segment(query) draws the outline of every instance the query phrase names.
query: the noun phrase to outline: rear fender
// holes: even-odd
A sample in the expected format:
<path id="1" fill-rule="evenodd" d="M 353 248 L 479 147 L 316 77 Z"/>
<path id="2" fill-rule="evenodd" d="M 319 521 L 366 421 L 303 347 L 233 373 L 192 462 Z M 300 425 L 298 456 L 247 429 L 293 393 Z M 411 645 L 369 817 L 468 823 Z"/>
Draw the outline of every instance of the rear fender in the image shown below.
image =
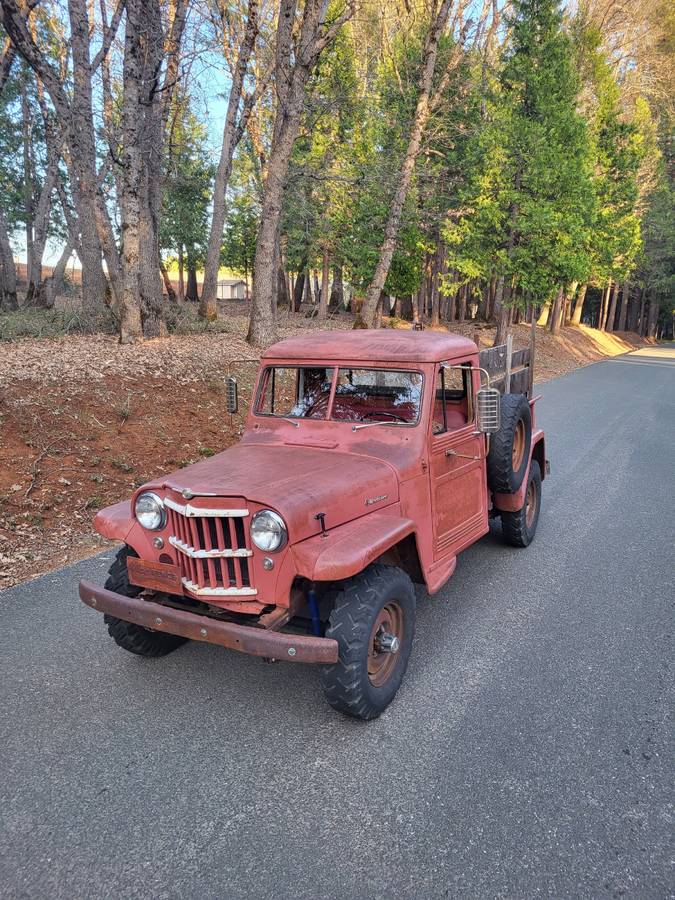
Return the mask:
<path id="1" fill-rule="evenodd" d="M 372 562 L 382 558 L 400 542 L 414 533 L 414 522 L 393 512 L 384 511 L 365 516 L 357 520 L 308 539 L 291 548 L 296 567 L 297 575 L 313 581 L 338 581 L 356 575 Z"/>
<path id="2" fill-rule="evenodd" d="M 545 450 L 545 440 L 543 431 L 533 432 L 530 456 L 530 460 L 524 478 L 518 491 L 512 494 L 504 493 L 493 493 L 493 504 L 497 510 L 507 512 L 515 512 L 521 509 L 524 504 L 532 459 L 538 461 L 542 480 L 545 476 L 546 463 Z"/>

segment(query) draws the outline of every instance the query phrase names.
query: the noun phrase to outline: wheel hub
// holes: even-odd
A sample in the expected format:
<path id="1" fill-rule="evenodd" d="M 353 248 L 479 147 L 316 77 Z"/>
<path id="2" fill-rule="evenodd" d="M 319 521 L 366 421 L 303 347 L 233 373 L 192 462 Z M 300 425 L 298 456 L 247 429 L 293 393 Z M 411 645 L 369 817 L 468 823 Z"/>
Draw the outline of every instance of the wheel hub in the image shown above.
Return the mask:
<path id="1" fill-rule="evenodd" d="M 397 636 L 381 630 L 375 637 L 374 645 L 377 652 L 384 653 L 396 653 L 400 647 L 400 642 Z"/>
<path id="2" fill-rule="evenodd" d="M 398 654 L 405 631 L 404 617 L 402 608 L 397 601 L 391 601 L 384 606 L 377 615 L 372 629 L 368 657 L 368 676 L 370 681 L 374 686 L 379 687 L 385 684 L 397 666 Z"/>

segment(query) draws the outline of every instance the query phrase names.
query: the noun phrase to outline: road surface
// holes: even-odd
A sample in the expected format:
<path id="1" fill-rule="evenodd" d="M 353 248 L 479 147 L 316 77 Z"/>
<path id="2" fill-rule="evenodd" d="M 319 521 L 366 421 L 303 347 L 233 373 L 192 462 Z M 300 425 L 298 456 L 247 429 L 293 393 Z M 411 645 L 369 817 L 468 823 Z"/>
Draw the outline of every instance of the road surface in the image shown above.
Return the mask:
<path id="1" fill-rule="evenodd" d="M 672 531 L 675 351 L 662 348 L 603 362 L 543 385 L 537 416 L 547 430 L 551 463 L 537 539 L 527 551 L 503 547 L 497 530 L 465 553 L 451 582 L 432 600 L 420 591 L 414 654 L 399 697 L 379 721 L 369 724 L 345 719 L 324 705 L 316 673 L 311 667 L 276 665 L 202 644 L 189 644 L 163 660 L 137 659 L 114 646 L 98 616 L 75 597 L 79 577 L 103 579 L 110 553 L 0 593 L 0 896 L 21 898 L 425 898 L 448 897 L 661 898 L 674 895 L 668 861 L 672 831 L 672 742 L 667 721 L 672 688 Z"/>

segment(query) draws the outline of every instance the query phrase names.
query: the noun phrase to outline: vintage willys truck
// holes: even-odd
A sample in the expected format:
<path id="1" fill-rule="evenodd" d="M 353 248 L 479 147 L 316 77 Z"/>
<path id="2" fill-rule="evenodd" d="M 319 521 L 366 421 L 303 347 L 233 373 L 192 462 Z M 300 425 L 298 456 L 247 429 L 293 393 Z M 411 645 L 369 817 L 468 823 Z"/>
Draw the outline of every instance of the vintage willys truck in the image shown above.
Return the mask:
<path id="1" fill-rule="evenodd" d="M 112 638 L 124 649 L 145 656 L 162 656 L 188 640 L 206 641 L 265 658 L 319 664 L 325 696 L 335 709 L 367 720 L 378 716 L 393 699 L 407 667 L 415 626 L 415 581 L 433 595 L 452 576 L 459 553 L 488 532 L 490 517 L 499 516 L 507 544 L 526 547 L 535 535 L 546 463 L 543 431 L 536 429 L 528 350 L 506 355 L 503 348 L 478 353 L 475 343 L 461 336 L 425 331 L 365 331 L 316 333 L 279 342 L 263 354 L 241 442 L 219 454 L 143 485 L 130 500 L 99 511 L 93 524 L 102 535 L 123 543 L 104 588 L 83 580 L 79 586 L 82 602 L 103 613 Z M 228 410 L 236 411 L 236 381 L 229 378 Z"/>

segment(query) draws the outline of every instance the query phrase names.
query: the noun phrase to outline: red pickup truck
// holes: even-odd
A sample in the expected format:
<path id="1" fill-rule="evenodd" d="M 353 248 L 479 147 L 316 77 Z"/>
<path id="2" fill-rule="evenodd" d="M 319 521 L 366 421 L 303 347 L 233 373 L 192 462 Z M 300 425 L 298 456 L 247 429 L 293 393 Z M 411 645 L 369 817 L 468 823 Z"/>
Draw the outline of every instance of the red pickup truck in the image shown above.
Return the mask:
<path id="1" fill-rule="evenodd" d="M 433 595 L 451 578 L 459 553 L 488 532 L 490 517 L 500 517 L 506 543 L 526 548 L 536 533 L 546 461 L 543 431 L 536 428 L 529 351 L 506 354 L 505 347 L 479 353 L 473 342 L 461 336 L 425 331 L 364 331 L 316 333 L 280 341 L 263 354 L 241 441 L 222 453 L 144 484 L 131 499 L 100 511 L 93 522 L 98 533 L 123 543 L 104 587 L 81 581 L 80 599 L 103 614 L 112 638 L 124 649 L 145 656 L 163 656 L 187 640 L 205 641 L 269 659 L 319 664 L 322 684 L 329 703 L 340 711 L 366 720 L 379 716 L 394 697 L 404 675 L 413 642 L 417 583 Z M 237 410 L 237 382 L 229 378 L 226 417 Z"/>

